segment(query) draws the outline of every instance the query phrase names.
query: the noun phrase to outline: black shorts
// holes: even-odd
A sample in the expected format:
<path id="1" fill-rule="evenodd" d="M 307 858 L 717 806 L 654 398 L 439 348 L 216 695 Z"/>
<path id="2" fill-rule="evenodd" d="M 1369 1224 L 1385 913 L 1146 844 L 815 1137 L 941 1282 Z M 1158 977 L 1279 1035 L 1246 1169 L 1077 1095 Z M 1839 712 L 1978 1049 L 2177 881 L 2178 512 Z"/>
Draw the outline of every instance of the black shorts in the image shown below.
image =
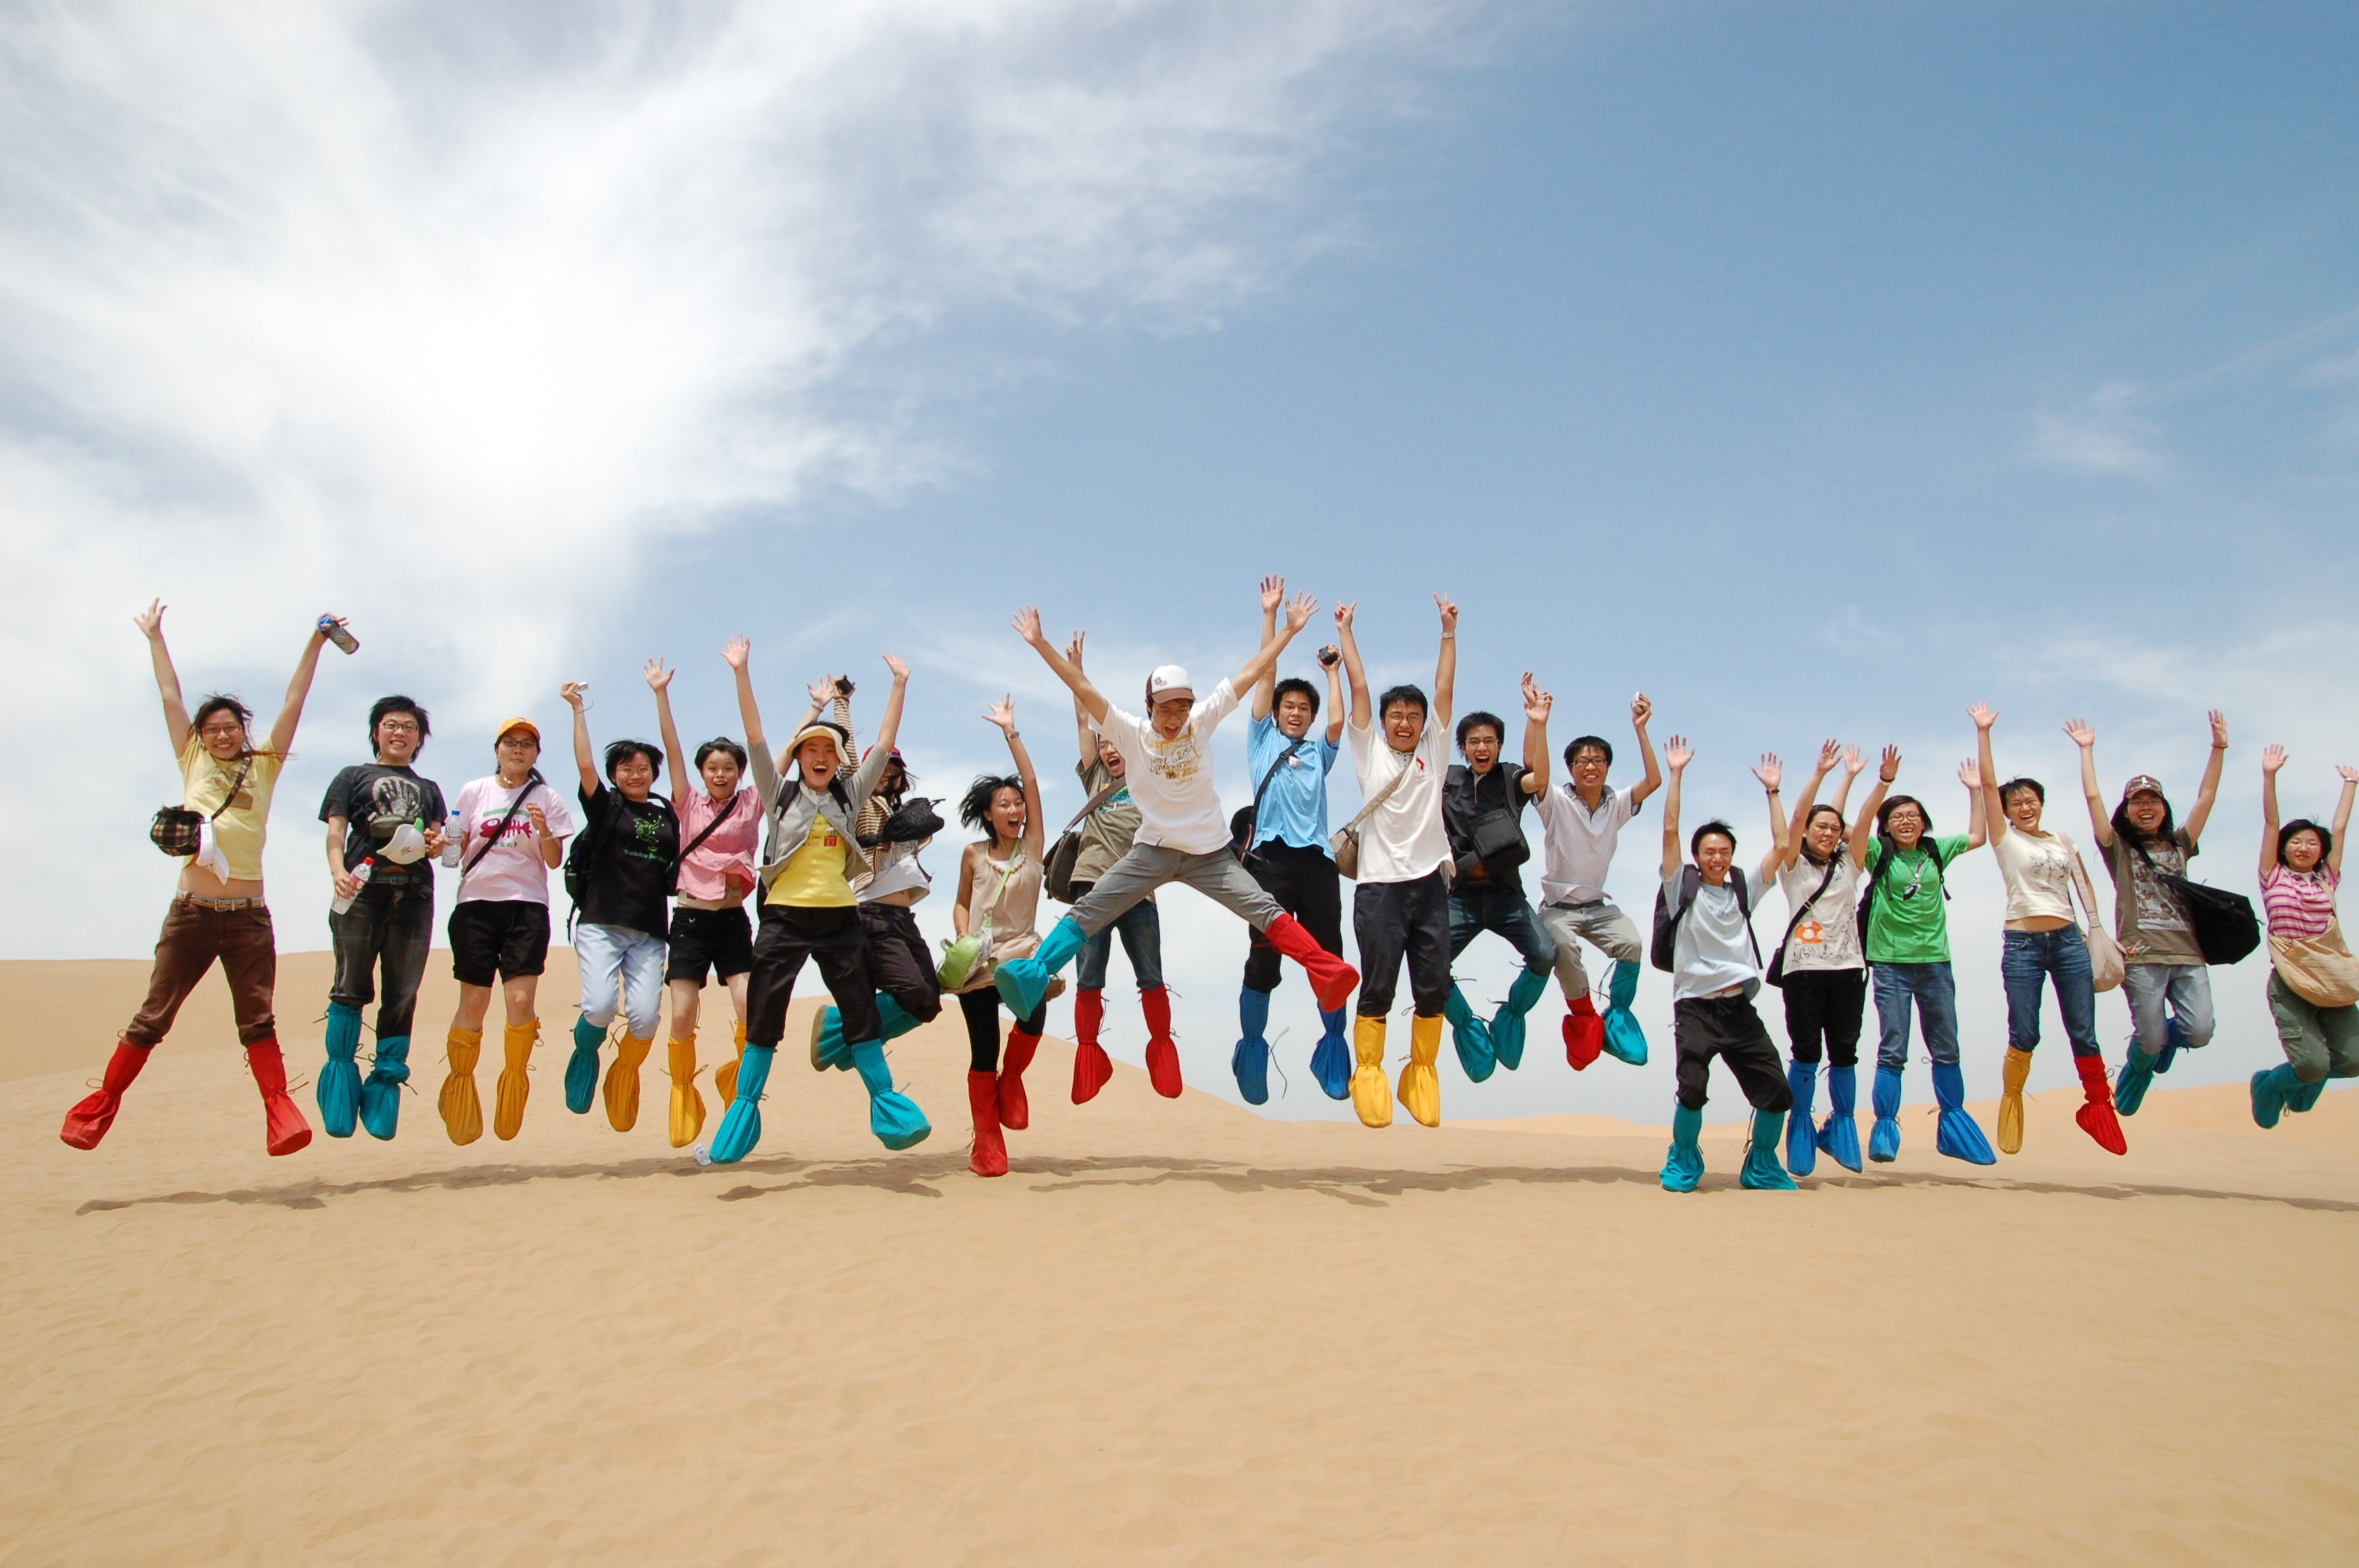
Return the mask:
<path id="1" fill-rule="evenodd" d="M 743 905 L 719 910 L 675 907 L 669 933 L 669 956 L 666 974 L 667 980 L 687 980 L 702 987 L 709 972 L 725 981 L 752 970 L 752 924 Z"/>
<path id="2" fill-rule="evenodd" d="M 448 925 L 454 978 L 462 985 L 490 987 L 499 979 L 538 976 L 543 973 L 550 939 L 549 909 L 545 903 L 525 901 L 469 901 L 455 904 Z"/>

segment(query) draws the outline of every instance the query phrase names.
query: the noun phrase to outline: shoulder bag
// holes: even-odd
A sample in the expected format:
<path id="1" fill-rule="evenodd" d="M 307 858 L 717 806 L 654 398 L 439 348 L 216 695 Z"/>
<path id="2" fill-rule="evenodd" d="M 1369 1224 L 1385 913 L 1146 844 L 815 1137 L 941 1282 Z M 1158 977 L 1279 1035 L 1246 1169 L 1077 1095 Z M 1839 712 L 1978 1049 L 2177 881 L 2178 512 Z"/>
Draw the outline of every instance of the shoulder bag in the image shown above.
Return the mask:
<path id="1" fill-rule="evenodd" d="M 1000 871 L 999 879 L 990 901 L 984 905 L 982 922 L 963 936 L 943 940 L 944 956 L 937 968 L 938 979 L 944 990 L 955 992 L 964 986 L 977 966 L 989 958 L 992 917 L 1005 893 L 1006 884 L 1024 859 L 1024 849 L 1019 842 Z"/>
<path id="2" fill-rule="evenodd" d="M 2124 951 L 2103 920 L 2089 877 L 2076 855 L 2072 878 L 2087 909 L 2089 919 L 2083 934 L 2091 962 L 2093 990 L 2101 993 L 2120 988 L 2126 973 Z"/>
<path id="3" fill-rule="evenodd" d="M 1353 817 L 1332 836 L 1330 847 L 1339 873 L 1348 879 L 1356 880 L 1359 860 L 1360 826 L 1388 800 L 1405 780 L 1410 768 L 1417 764 L 1414 754 L 1375 795 L 1367 801 Z"/>
<path id="4" fill-rule="evenodd" d="M 2249 898 L 2159 870 L 2142 842 L 2133 838 L 2130 843 L 2157 881 L 2180 896 L 2199 949 L 2207 964 L 2233 965 L 2257 949 L 2263 938 L 2259 920 Z"/>
<path id="5" fill-rule="evenodd" d="M 1257 826 L 1259 807 L 1277 773 L 1289 759 L 1299 754 L 1308 738 L 1296 740 L 1277 756 L 1265 772 L 1256 787 L 1251 805 L 1234 813 L 1231 822 L 1231 849 L 1241 863 L 1247 861 L 1252 852 L 1254 837 Z"/>
<path id="6" fill-rule="evenodd" d="M 527 800 L 534 786 L 545 785 L 545 782 L 536 767 L 530 770 L 524 786 L 511 802 L 490 836 L 465 860 L 461 868 L 462 881 L 498 843 Z"/>
<path id="7" fill-rule="evenodd" d="M 2296 995 L 2320 1008 L 2337 1009 L 2359 1003 L 2359 963 L 2347 946 L 2336 920 L 2318 935 L 2301 938 L 2271 935 L 2267 940 L 2277 975 Z"/>
<path id="8" fill-rule="evenodd" d="M 183 805 L 159 807 L 151 822 L 150 838 L 159 849 L 172 859 L 185 859 L 198 854 L 201 849 L 204 824 L 216 820 L 228 810 L 251 771 L 252 755 L 245 757 L 220 806 L 209 814 L 201 814 Z"/>
<path id="9" fill-rule="evenodd" d="M 1043 862 L 1043 889 L 1054 901 L 1069 904 L 1074 902 L 1071 892 L 1073 871 L 1081 848 L 1081 825 L 1125 788 L 1125 781 L 1117 779 L 1092 795 L 1060 832 Z"/>

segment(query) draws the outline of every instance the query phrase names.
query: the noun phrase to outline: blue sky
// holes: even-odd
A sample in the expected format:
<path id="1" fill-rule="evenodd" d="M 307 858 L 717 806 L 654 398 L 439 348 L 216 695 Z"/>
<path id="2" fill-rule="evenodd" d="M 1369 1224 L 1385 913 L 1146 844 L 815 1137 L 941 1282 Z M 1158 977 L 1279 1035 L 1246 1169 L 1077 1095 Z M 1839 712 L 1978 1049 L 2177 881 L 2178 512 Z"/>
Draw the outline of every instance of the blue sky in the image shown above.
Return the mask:
<path id="1" fill-rule="evenodd" d="M 1435 588 L 1465 605 L 1460 706 L 1506 708 L 1525 666 L 1558 694 L 1558 731 L 1621 734 L 1635 688 L 1698 743 L 1690 810 L 1725 812 L 1758 852 L 1757 752 L 1804 758 L 1822 735 L 1898 745 L 1943 826 L 1960 821 L 1968 699 L 1998 705 L 2001 762 L 2056 785 L 2059 824 L 2082 831 L 2063 718 L 2095 721 L 2107 785 L 2145 768 L 2191 798 L 2208 706 L 2228 708 L 2237 745 L 2201 870 L 2222 885 L 2250 886 L 2258 746 L 2289 744 L 2288 807 L 2326 808 L 2335 762 L 2359 759 L 2348 654 L 2359 477 L 2359 17 L 2342 6 L 1809 6 L 1103 8 L 1042 1 L 948 9 L 918 4 L 679 14 L 393 5 L 260 13 L 20 12 L 0 25 L 0 559 L 41 589 L 7 635 L 19 667 L 49 672 L 21 715 L 52 758 L 103 741 L 90 832 L 8 844 L 11 880 L 51 892 L 5 916 L 11 957 L 143 953 L 171 873 L 136 830 L 172 782 L 129 612 L 160 592 L 188 682 L 272 695 L 310 613 L 347 610 L 365 648 L 327 667 L 277 810 L 269 875 L 284 945 L 325 945 L 312 806 L 379 690 L 411 689 L 438 713 L 428 771 L 450 787 L 482 769 L 484 726 L 516 708 L 555 720 L 560 676 L 592 679 L 600 736 L 653 727 L 636 662 L 674 659 L 684 732 L 734 728 L 717 647 L 744 629 L 775 710 L 822 667 L 879 677 L 886 647 L 919 667 L 904 747 L 932 786 L 993 761 L 981 702 L 1011 688 L 1045 769 L 1069 766 L 1067 706 L 1005 623 L 1029 599 L 1125 689 L 1160 659 L 1225 672 L 1250 652 L 1258 573 L 1356 600 L 1378 679 L 1430 675 Z M 1655 1068 L 1564 1070 L 1549 1000 L 1523 1074 L 1448 1089 L 1452 1115 L 1591 1109 L 1657 1117 L 1669 1094 L 1667 1007 L 1650 979 Z M 1239 933 L 1182 892 L 1165 901 L 1189 1077 L 1224 1086 Z M 1952 905 L 1972 1088 L 1995 1090 L 1997 873 L 1975 864 Z M 2277 1058 L 2252 962 L 2221 975 L 2223 1034 L 2192 1076 L 2231 1078 Z M 1642 906 L 1656 850 L 1652 813 L 1628 840 L 1614 888 Z M 1309 1003 L 1289 986 L 1282 1057 L 1308 1058 Z M 1509 970 L 1486 941 L 1464 972 L 1496 995 Z M 1281 1114 L 1332 1114 L 1298 1068 Z M 1113 1044 L 1137 1057 L 1136 1015 L 1117 1005 Z M 23 822 L 50 783 L 8 784 Z M 1222 766 L 1244 795 L 1241 729 Z"/>

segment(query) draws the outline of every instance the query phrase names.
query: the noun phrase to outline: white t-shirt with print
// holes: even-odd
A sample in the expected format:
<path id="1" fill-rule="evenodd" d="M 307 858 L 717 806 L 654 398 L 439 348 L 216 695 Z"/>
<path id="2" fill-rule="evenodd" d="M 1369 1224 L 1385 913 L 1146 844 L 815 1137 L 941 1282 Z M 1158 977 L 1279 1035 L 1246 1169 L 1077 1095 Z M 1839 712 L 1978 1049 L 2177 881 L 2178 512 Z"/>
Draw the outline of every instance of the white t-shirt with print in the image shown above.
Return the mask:
<path id="1" fill-rule="evenodd" d="M 2040 917 L 2074 918 L 2071 892 L 2072 871 L 2079 855 L 2071 838 L 2059 830 L 2035 838 L 2011 827 L 1998 839 L 1995 849 L 2007 892 L 2005 921 Z"/>
<path id="2" fill-rule="evenodd" d="M 1402 780 L 1376 811 L 1360 824 L 1358 882 L 1364 884 L 1416 881 L 1452 863 L 1443 821 L 1442 787 L 1447 761 L 1447 737 L 1430 717 L 1415 750 L 1406 755 L 1393 750 L 1381 727 L 1348 725 L 1346 732 L 1364 806 L 1397 777 Z"/>
<path id="3" fill-rule="evenodd" d="M 1856 913 L 1860 896 L 1860 870 L 1846 848 L 1839 847 L 1834 856 L 1832 880 L 1828 880 L 1829 867 L 1813 865 L 1803 855 L 1780 871 L 1779 882 L 1787 896 L 1789 917 L 1808 905 L 1809 912 L 1786 941 L 1785 972 L 1854 970 L 1865 968 Z"/>
<path id="4" fill-rule="evenodd" d="M 1680 922 L 1674 941 L 1673 1000 L 1710 997 L 1739 986 L 1748 1000 L 1759 990 L 1759 970 L 1754 959 L 1754 939 L 1732 884 L 1700 885 L 1694 901 Z M 1664 878 L 1664 895 L 1669 908 L 1676 910 L 1685 867 Z"/>
<path id="5" fill-rule="evenodd" d="M 1618 843 L 1619 828 L 1637 816 L 1641 804 L 1628 793 L 1607 788 L 1595 812 L 1590 810 L 1569 782 L 1542 792 L 1534 802 L 1544 828 L 1543 903 L 1583 904 L 1605 900 L 1604 881 Z"/>
<path id="6" fill-rule="evenodd" d="M 1126 762 L 1125 783 L 1143 818 L 1134 842 L 1197 855 L 1224 849 L 1230 841 L 1228 814 L 1223 810 L 1214 782 L 1212 735 L 1222 719 L 1236 708 L 1238 699 L 1232 682 L 1225 678 L 1192 707 L 1187 722 L 1173 739 L 1163 740 L 1147 721 L 1110 706 L 1101 732 L 1115 745 Z"/>
<path id="7" fill-rule="evenodd" d="M 456 902 L 525 902 L 548 904 L 549 871 L 539 850 L 537 833 L 527 808 L 537 805 L 545 815 L 550 833 L 562 840 L 576 832 L 577 821 L 563 799 L 544 783 L 527 785 L 524 792 L 510 790 L 495 776 L 473 780 L 460 790 L 454 808 L 462 819 L 462 869 L 473 860 L 473 869 L 463 873 Z M 475 860 L 486 838 L 496 829 L 520 792 L 527 795 L 497 843 Z"/>

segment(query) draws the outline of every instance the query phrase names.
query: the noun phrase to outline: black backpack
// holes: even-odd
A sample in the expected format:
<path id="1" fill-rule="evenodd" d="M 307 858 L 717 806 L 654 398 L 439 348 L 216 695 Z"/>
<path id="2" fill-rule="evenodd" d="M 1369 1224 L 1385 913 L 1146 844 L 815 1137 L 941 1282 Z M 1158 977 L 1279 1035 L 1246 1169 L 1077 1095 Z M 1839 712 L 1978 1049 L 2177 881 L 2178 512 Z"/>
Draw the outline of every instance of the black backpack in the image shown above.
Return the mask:
<path id="1" fill-rule="evenodd" d="M 1675 948 L 1678 928 L 1696 899 L 1703 882 L 1700 869 L 1691 864 L 1682 867 L 1677 906 L 1669 905 L 1665 890 L 1658 888 L 1648 959 L 1654 968 L 1669 973 L 1675 968 Z M 1731 867 L 1728 884 L 1734 892 L 1740 913 L 1745 918 L 1756 968 L 1762 962 L 1756 938 L 1752 932 L 1749 892 L 1743 870 Z"/>

